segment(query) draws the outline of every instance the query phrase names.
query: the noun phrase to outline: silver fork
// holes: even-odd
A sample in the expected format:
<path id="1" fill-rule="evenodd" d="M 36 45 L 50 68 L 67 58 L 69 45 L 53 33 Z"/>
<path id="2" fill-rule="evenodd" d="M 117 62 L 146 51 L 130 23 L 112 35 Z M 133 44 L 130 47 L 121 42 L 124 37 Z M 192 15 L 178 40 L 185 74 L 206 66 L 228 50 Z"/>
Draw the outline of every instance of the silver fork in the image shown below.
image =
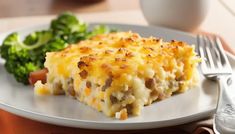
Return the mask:
<path id="1" fill-rule="evenodd" d="M 228 87 L 231 85 L 232 81 L 232 70 L 227 57 L 221 43 L 220 39 L 217 37 L 211 37 L 200 35 L 198 35 L 197 38 L 198 50 L 199 54 L 202 59 L 202 61 L 200 65 L 202 73 L 207 79 L 217 81 L 219 86 L 219 94 L 217 103 L 216 112 L 214 116 L 213 125 L 214 132 L 217 134 L 235 134 L 235 100 L 232 100 L 232 99 L 229 94 L 229 90 L 235 90 Z"/>

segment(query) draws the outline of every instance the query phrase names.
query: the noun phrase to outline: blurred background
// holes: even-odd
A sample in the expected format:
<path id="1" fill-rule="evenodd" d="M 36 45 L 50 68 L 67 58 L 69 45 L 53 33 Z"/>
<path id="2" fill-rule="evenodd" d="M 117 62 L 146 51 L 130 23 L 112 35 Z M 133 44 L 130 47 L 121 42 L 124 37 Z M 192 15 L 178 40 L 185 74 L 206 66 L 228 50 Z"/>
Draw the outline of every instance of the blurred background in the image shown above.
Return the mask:
<path id="1" fill-rule="evenodd" d="M 0 16 L 1 18 L 10 17 L 28 16 L 43 15 L 59 14 L 61 11 L 70 11 L 78 13 L 82 13 L 87 12 L 85 13 L 98 12 L 111 11 L 128 10 L 139 9 L 139 1 L 137 0 L 0 0 L 0 10 L 1 8 Z"/>
<path id="2" fill-rule="evenodd" d="M 0 0 L 0 33 L 7 31 L 27 25 L 27 26 L 36 25 L 47 22 L 51 20 L 51 15 L 56 15 L 64 11 L 70 11 L 77 14 L 81 18 L 87 22 L 105 22 L 124 23 L 144 25 L 148 24 L 153 25 L 149 21 L 145 15 L 147 14 L 151 15 L 150 18 L 154 18 L 157 20 L 161 20 L 157 15 L 157 13 L 161 15 L 162 12 L 154 11 L 157 9 L 163 10 L 164 9 L 168 9 L 174 13 L 173 8 L 167 8 L 158 4 L 160 8 L 155 8 L 156 2 L 172 1 L 168 0 L 102 0 Z M 188 28 L 191 30 L 184 30 L 192 32 L 204 31 L 221 35 L 234 49 L 235 47 L 234 41 L 235 29 L 234 25 L 235 23 L 235 0 L 177 0 L 172 0 L 173 3 L 179 6 L 182 5 L 178 2 L 189 3 L 201 3 L 202 5 L 206 1 L 210 1 L 208 8 L 209 12 L 205 14 L 205 10 L 198 10 L 199 15 L 206 14 L 205 19 L 203 19 L 202 23 L 194 28 Z M 142 12 L 141 7 L 140 1 L 144 1 L 151 4 L 146 6 L 146 10 L 151 9 L 146 14 Z M 190 12 L 184 12 L 181 14 L 171 18 L 178 20 L 185 20 L 184 16 Z M 171 23 L 176 25 L 175 21 L 166 21 Z M 197 19 L 196 15 L 190 15 L 196 19 Z M 187 20 L 191 20 L 191 22 L 196 22 L 191 19 L 185 19 Z M 186 24 L 180 23 L 184 26 L 188 26 Z M 155 5 L 150 3 L 154 1 Z M 201 9 L 205 9 L 203 5 Z M 168 24 L 164 26 L 170 27 Z M 152 6 L 152 9 L 148 8 Z M 182 28 L 177 29 L 183 30 Z M 166 15 L 166 12 L 163 13 Z"/>

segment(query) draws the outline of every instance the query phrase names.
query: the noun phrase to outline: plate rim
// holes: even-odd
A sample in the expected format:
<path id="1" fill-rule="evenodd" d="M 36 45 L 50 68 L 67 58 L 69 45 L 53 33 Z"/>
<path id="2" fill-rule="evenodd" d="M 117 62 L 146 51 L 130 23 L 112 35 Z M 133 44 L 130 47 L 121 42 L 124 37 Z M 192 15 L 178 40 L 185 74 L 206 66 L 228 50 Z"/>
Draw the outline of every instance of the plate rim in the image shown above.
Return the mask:
<path id="1" fill-rule="evenodd" d="M 188 32 L 182 31 L 179 30 L 166 27 L 160 26 L 147 25 L 131 24 L 120 23 L 106 22 L 99 21 L 95 22 L 87 22 L 89 28 L 90 26 L 92 27 L 96 25 L 117 25 L 121 26 L 119 25 L 126 26 L 132 26 L 143 27 L 148 28 L 161 29 L 165 31 L 168 31 L 181 34 L 182 35 L 194 38 L 197 37 L 193 34 Z M 5 37 L 11 33 L 15 32 L 24 31 L 26 29 L 38 28 L 42 27 L 46 27 L 50 26 L 50 23 L 41 23 L 43 24 L 39 24 L 30 26 L 24 26 L 22 27 L 9 30 L 6 31 L 2 33 L 0 33 L 0 45 L 2 45 L 2 42 Z M 6 36 L 3 38 L 1 37 Z"/>
<path id="2" fill-rule="evenodd" d="M 105 130 L 136 130 L 145 129 L 158 128 L 171 126 L 180 125 L 186 123 L 192 122 L 203 118 L 208 117 L 214 113 L 215 109 L 212 108 L 202 112 L 201 113 L 191 114 L 187 116 L 171 119 L 157 121 L 139 122 L 141 121 L 135 122 L 116 122 L 110 123 L 110 121 L 106 121 L 102 122 L 98 121 L 89 121 L 73 119 L 48 115 L 42 114 L 35 112 L 29 111 L 21 108 L 17 108 L 7 104 L 4 104 L 0 102 L 0 108 L 8 112 L 25 118 L 30 119 L 41 122 L 46 123 L 62 126 L 90 129 Z M 108 124 L 112 126 L 107 127 L 104 125 Z M 155 125 L 152 125 L 157 122 L 159 122 Z M 62 121 L 64 122 L 62 124 L 61 120 Z M 200 115 L 204 115 L 203 117 Z M 125 126 L 128 125 L 130 126 Z"/>

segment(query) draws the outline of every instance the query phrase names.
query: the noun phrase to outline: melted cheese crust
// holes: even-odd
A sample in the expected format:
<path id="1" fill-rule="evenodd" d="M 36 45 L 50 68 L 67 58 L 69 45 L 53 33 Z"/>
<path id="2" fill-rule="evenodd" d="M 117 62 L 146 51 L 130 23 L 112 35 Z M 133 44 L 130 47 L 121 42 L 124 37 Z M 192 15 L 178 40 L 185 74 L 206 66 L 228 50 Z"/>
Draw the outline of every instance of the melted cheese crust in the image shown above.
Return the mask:
<path id="1" fill-rule="evenodd" d="M 166 98 L 170 96 L 175 92 L 184 92 L 196 83 L 197 73 L 196 66 L 200 60 L 194 51 L 194 47 L 182 42 L 177 41 L 163 42 L 162 39 L 158 39 L 153 37 L 145 38 L 140 37 L 137 33 L 127 32 L 119 32 L 115 33 L 98 35 L 88 40 L 83 41 L 77 44 L 70 45 L 62 51 L 58 52 L 50 52 L 46 54 L 46 59 L 45 66 L 48 70 L 47 78 L 47 82 L 44 86 L 39 82 L 35 84 L 35 93 L 40 95 L 40 90 L 42 90 L 44 94 L 46 88 L 53 94 L 66 94 L 75 98 L 104 113 L 109 116 L 114 116 L 120 119 L 126 119 L 130 115 L 139 115 L 144 105 L 148 105 L 157 100 Z"/>

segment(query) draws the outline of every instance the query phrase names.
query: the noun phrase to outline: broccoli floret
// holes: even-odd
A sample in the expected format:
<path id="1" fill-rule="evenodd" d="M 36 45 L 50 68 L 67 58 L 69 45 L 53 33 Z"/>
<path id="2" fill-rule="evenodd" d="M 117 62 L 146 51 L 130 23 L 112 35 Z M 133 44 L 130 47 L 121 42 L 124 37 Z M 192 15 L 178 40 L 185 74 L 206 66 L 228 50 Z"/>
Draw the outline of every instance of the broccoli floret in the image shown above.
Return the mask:
<path id="1" fill-rule="evenodd" d="M 49 31 L 44 30 L 42 31 L 37 31 L 32 33 L 27 36 L 26 37 L 24 41 L 23 42 L 28 48 L 29 49 L 35 49 L 43 45 L 49 41 L 53 36 L 52 32 L 48 30 Z"/>
<path id="2" fill-rule="evenodd" d="M 40 69 L 36 64 L 31 62 L 28 62 L 24 64 L 17 64 L 14 70 L 14 72 L 13 72 L 15 77 L 17 81 L 23 83 L 23 84 L 27 84 L 29 83 L 28 81 L 29 73 Z"/>
<path id="3" fill-rule="evenodd" d="M 92 29 L 92 33 L 95 35 L 100 34 L 106 34 L 112 32 L 112 31 L 113 30 L 108 27 L 104 25 L 98 25 L 96 26 L 95 26 L 93 30 Z"/>
<path id="4" fill-rule="evenodd" d="M 36 32 L 27 36 L 27 41 L 22 42 L 19 37 L 18 33 L 13 33 L 6 37 L 6 38 L 3 42 L 3 43 L 0 47 L 0 51 L 1 57 L 5 59 L 6 60 L 5 65 L 5 67 L 8 72 L 13 74 L 17 81 L 21 82 L 25 84 L 28 84 L 28 77 L 30 72 L 35 71 L 41 68 L 41 63 L 36 61 L 38 60 L 32 57 L 38 57 L 34 51 L 39 48 L 41 47 L 49 41 L 52 36 L 52 33 L 47 31 L 42 31 L 40 32 Z M 30 43 L 31 44 L 25 44 L 24 42 Z M 32 36 L 32 35 L 36 35 L 37 36 Z M 36 38 L 31 38 L 34 37 Z"/>
<path id="5" fill-rule="evenodd" d="M 51 29 L 57 34 L 67 34 L 75 32 L 86 32 L 87 30 L 87 24 L 80 21 L 79 21 L 75 15 L 69 12 L 65 12 L 65 13 L 60 14 L 56 19 L 52 20 L 51 25 Z"/>
<path id="6" fill-rule="evenodd" d="M 55 38 L 51 40 L 49 42 L 43 46 L 42 51 L 43 53 L 57 51 L 64 49 L 66 47 L 67 47 L 68 44 L 63 40 L 59 38 Z"/>
<path id="7" fill-rule="evenodd" d="M 32 33 L 25 37 L 25 38 L 23 42 L 27 45 L 32 45 L 36 43 L 38 39 L 38 37 L 36 33 L 38 32 L 34 32 Z"/>
<path id="8" fill-rule="evenodd" d="M 115 29 L 111 29 L 108 27 L 104 25 L 99 25 L 95 26 L 92 30 L 93 31 L 88 32 L 87 36 L 85 37 L 88 39 L 96 35 L 101 34 L 105 34 L 115 32 L 117 31 Z"/>
<path id="9" fill-rule="evenodd" d="M 0 50 L 1 54 L 1 57 L 5 59 L 9 57 L 10 56 L 12 55 L 10 54 L 15 52 L 13 51 L 17 51 L 21 50 L 21 49 L 23 45 L 19 42 L 19 38 L 17 33 L 13 33 L 11 34 L 4 40 Z M 14 56 L 10 57 L 13 58 L 14 58 Z"/>
<path id="10" fill-rule="evenodd" d="M 65 12 L 58 16 L 56 19 L 52 20 L 50 27 L 53 32 L 54 35 L 59 37 L 60 38 L 69 43 L 75 43 L 81 40 L 84 35 L 87 31 L 87 24 L 80 21 L 79 21 L 75 15 L 69 12 Z"/>
<path id="11" fill-rule="evenodd" d="M 55 19 L 51 22 L 50 28 L 52 31 L 55 37 L 58 37 L 65 41 L 65 42 L 69 44 L 73 44 L 78 42 L 82 40 L 88 39 L 98 34 L 103 34 L 117 31 L 104 25 L 99 25 L 95 27 L 94 28 L 92 31 L 88 31 L 88 27 L 87 24 L 83 23 L 84 22 L 79 21 L 75 15 L 69 12 L 65 12 L 60 15 Z"/>
<path id="12" fill-rule="evenodd" d="M 76 32 L 69 34 L 68 35 L 64 37 L 64 40 L 69 44 L 73 44 L 79 42 L 79 41 L 87 39 L 87 33 L 83 33 Z"/>

